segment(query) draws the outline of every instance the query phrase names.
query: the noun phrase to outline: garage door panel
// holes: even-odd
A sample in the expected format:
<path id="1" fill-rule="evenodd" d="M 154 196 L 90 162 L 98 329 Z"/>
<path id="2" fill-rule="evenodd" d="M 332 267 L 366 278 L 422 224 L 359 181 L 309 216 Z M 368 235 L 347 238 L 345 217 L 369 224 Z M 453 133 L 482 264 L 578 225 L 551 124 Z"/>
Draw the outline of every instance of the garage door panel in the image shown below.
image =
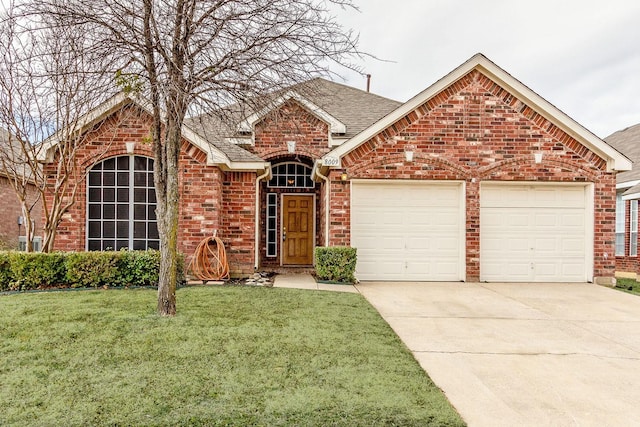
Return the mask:
<path id="1" fill-rule="evenodd" d="M 495 185 L 489 184 L 481 187 L 480 245 L 481 249 L 481 280 L 491 281 L 587 281 L 586 264 L 586 226 L 587 222 L 586 186 L 538 185 Z"/>
<path id="2" fill-rule="evenodd" d="M 462 183 L 451 183 L 394 181 L 383 183 L 352 182 L 351 220 L 352 224 L 351 237 L 352 245 L 358 249 L 356 276 L 361 280 L 462 280 L 464 272 L 464 255 L 462 249 L 464 245 L 463 226 L 464 216 L 461 210 Z"/>

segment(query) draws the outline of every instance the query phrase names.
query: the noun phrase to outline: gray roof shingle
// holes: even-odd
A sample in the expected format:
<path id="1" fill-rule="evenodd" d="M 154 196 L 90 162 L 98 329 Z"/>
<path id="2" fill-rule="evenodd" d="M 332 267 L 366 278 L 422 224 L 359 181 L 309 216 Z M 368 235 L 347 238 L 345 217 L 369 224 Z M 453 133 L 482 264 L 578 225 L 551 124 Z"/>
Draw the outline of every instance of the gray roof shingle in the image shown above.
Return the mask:
<path id="1" fill-rule="evenodd" d="M 631 181 L 640 180 L 640 124 L 636 124 L 636 125 L 620 130 L 605 138 L 603 140 L 609 144 L 629 158 L 634 164 L 632 170 L 618 173 L 616 178 L 617 183 L 621 183 Z"/>
<path id="2" fill-rule="evenodd" d="M 401 103 L 372 93 L 320 78 L 316 78 L 289 88 L 274 94 L 274 98 L 292 90 L 346 125 L 346 133 L 340 137 L 351 138 L 389 113 L 399 107 Z M 205 114 L 187 119 L 185 124 L 217 148 L 227 154 L 232 161 L 256 161 L 261 159 L 240 146 L 227 142 L 226 138 L 237 137 L 237 125 L 256 110 L 245 109 L 238 105 L 233 105 L 219 112 L 219 115 Z"/>

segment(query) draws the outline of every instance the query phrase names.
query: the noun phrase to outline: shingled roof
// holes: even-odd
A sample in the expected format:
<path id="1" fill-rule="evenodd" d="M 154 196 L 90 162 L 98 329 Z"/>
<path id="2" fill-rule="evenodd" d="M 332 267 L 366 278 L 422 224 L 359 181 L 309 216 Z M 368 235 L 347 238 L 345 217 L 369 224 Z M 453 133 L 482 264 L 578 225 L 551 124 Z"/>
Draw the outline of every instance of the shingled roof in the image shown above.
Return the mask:
<path id="1" fill-rule="evenodd" d="M 346 133 L 339 138 L 349 139 L 400 106 L 401 103 L 372 93 L 320 78 L 316 78 L 289 88 L 274 94 L 271 99 L 291 93 L 295 93 L 346 125 Z M 238 125 L 249 116 L 255 113 L 255 109 L 248 109 L 238 105 L 234 105 L 219 112 L 219 115 L 205 114 L 186 120 L 185 124 L 217 148 L 229 156 L 232 161 L 254 161 L 258 159 L 256 155 L 252 154 L 235 144 L 228 142 L 227 138 L 234 138 L 238 136 Z"/>
<path id="2" fill-rule="evenodd" d="M 620 130 L 605 138 L 603 140 L 609 144 L 629 158 L 634 164 L 633 169 L 628 171 L 618 173 L 616 179 L 618 184 L 633 181 L 640 180 L 640 124 L 636 124 L 636 125 Z"/>

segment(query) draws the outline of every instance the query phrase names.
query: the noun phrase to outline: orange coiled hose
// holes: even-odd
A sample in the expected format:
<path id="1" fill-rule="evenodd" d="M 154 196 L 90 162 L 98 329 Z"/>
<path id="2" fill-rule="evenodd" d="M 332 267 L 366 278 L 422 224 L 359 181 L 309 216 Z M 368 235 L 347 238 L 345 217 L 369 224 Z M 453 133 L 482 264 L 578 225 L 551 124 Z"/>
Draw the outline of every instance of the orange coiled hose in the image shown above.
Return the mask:
<path id="1" fill-rule="evenodd" d="M 213 237 L 209 237 L 202 240 L 195 250 L 194 255 L 189 265 L 189 269 L 195 277 L 204 281 L 217 280 L 221 280 L 229 278 L 229 268 L 224 245 L 221 239 L 214 235 Z"/>

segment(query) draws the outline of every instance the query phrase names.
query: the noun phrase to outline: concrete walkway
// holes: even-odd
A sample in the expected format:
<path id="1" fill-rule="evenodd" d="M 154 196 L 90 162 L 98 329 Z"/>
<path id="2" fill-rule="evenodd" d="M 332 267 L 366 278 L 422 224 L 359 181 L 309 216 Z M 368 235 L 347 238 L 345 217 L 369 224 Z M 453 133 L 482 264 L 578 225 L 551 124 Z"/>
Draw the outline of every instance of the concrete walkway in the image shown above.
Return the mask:
<path id="1" fill-rule="evenodd" d="M 280 274 L 275 276 L 273 287 L 289 288 L 315 290 L 343 292 L 357 293 L 358 291 L 353 285 L 331 284 L 327 284 L 319 283 L 309 274 Z"/>
<path id="2" fill-rule="evenodd" d="M 357 284 L 358 289 L 377 309 L 413 353 L 420 364 L 443 391 L 470 426 L 625 426 L 640 425 L 640 297 L 589 284 L 521 284 L 433 283 L 370 283 Z"/>

